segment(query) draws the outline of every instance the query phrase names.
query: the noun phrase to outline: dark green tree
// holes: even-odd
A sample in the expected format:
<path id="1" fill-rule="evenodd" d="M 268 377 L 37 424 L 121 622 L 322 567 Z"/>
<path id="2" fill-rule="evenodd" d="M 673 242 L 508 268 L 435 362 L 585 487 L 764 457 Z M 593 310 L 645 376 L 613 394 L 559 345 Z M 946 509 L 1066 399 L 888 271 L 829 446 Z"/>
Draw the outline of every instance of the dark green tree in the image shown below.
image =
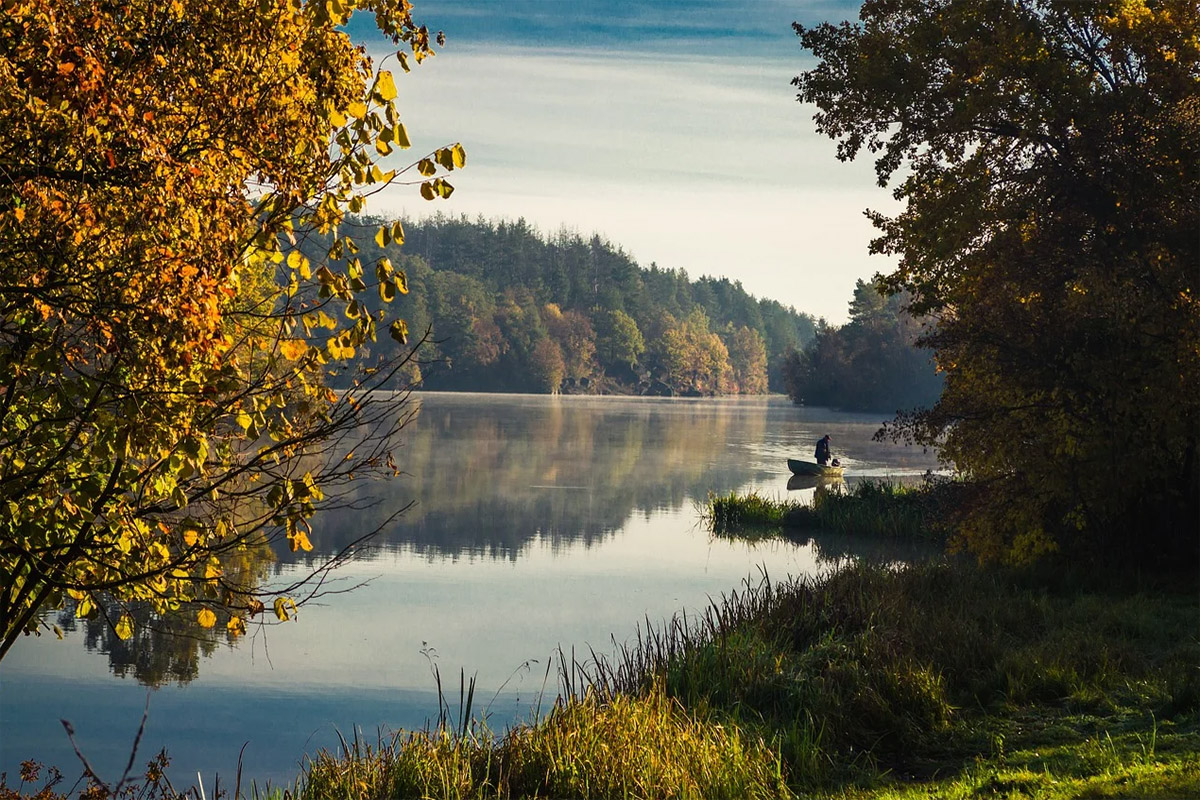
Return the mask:
<path id="1" fill-rule="evenodd" d="M 899 268 L 883 281 L 889 291 L 910 291 L 913 311 L 938 319 L 925 341 L 946 373 L 946 391 L 931 410 L 897 419 L 891 433 L 938 447 L 942 455 L 981 488 L 962 525 L 965 540 L 981 557 L 1020 560 L 1072 545 L 1136 548 L 1143 553 L 1195 551 L 1200 507 L 1197 443 L 1200 438 L 1200 235 L 1200 10 L 1194 0 L 868 0 L 857 23 L 794 27 L 818 64 L 796 79 L 800 100 L 817 105 L 816 129 L 837 140 L 841 160 L 872 153 L 881 186 L 898 175 L 893 194 L 906 205 L 895 217 L 873 216 L 881 235 L 872 250 L 900 256 Z"/>
<path id="2" fill-rule="evenodd" d="M 942 381 L 932 364 L 929 352 L 914 346 L 921 326 L 903 310 L 908 295 L 900 294 L 885 298 L 872 285 L 859 280 L 850 305 L 851 320 L 842 327 L 822 326 L 804 350 L 790 352 L 784 387 L 794 402 L 859 411 L 883 411 L 889 413 L 930 406 L 937 400 L 942 388 Z"/>

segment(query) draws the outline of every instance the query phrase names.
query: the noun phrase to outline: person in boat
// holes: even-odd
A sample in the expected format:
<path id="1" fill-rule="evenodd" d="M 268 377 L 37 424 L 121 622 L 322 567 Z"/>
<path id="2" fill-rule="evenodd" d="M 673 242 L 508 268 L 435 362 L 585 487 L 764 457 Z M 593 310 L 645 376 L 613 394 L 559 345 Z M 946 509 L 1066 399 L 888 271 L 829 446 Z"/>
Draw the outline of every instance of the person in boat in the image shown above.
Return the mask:
<path id="1" fill-rule="evenodd" d="M 823 466 L 829 466 L 831 458 L 830 445 L 831 437 L 827 434 L 817 442 L 815 456 L 817 463 Z"/>

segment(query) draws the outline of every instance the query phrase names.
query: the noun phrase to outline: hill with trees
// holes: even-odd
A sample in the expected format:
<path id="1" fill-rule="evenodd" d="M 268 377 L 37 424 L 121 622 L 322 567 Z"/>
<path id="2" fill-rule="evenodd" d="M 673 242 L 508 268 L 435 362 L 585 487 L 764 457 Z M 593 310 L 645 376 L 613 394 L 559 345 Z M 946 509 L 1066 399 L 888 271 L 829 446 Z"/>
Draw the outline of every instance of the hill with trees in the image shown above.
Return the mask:
<path id="1" fill-rule="evenodd" d="M 684 270 L 639 266 L 625 251 L 596 234 L 588 238 L 565 229 L 547 237 L 524 221 L 492 221 L 440 215 L 417 221 L 403 219 L 404 243 L 374 238 L 380 220 L 360 220 L 362 234 L 352 233 L 361 263 L 374 264 L 384 257 L 406 274 L 408 291 L 391 306 L 414 336 L 432 332 L 405 379 L 420 378 L 423 388 L 450 390 L 625 393 L 671 395 L 756 394 L 783 390 L 782 367 L 787 353 L 811 341 L 817 328 L 814 318 L 773 300 L 754 298 L 735 280 L 707 277 L 692 281 Z M 402 345 L 382 335 L 370 355 L 389 356 Z M 315 236 L 302 245 L 317 261 L 327 243 Z"/>

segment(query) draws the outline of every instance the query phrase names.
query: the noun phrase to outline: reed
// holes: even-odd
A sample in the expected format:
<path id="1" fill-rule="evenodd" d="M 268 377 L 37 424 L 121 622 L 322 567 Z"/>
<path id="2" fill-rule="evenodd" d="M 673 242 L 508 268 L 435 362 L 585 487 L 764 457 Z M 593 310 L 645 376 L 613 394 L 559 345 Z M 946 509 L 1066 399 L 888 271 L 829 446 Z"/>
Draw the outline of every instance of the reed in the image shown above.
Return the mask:
<path id="1" fill-rule="evenodd" d="M 794 504 L 781 500 L 771 498 L 756 492 L 741 494 L 731 492 L 727 495 L 710 494 L 702 515 L 712 529 L 719 531 L 725 531 L 750 526 L 777 526 L 782 524 L 785 516 Z"/>
<path id="2" fill-rule="evenodd" d="M 497 737 L 480 727 L 463 736 L 444 728 L 402 734 L 371 749 L 354 744 L 337 753 L 321 753 L 307 765 L 302 796 L 306 798 L 397 797 L 476 798 L 519 797 L 625 798 L 630 797 L 696 798 L 774 798 L 788 795 L 778 754 L 759 739 L 745 737 L 738 728 L 722 726 L 691 713 L 659 687 L 638 695 L 603 698 L 594 691 L 556 704 L 538 724 L 513 728 Z"/>
<path id="3" fill-rule="evenodd" d="M 816 493 L 811 504 L 770 498 L 755 492 L 710 496 L 702 516 L 715 535 L 740 538 L 759 538 L 772 532 L 763 530 L 767 526 L 784 529 L 819 530 L 902 539 L 945 539 L 946 529 L 937 521 L 943 518 L 942 508 L 946 503 L 945 496 L 954 491 L 953 484 L 944 481 L 928 482 L 916 487 L 902 486 L 885 481 L 862 481 L 850 489 L 826 488 Z"/>

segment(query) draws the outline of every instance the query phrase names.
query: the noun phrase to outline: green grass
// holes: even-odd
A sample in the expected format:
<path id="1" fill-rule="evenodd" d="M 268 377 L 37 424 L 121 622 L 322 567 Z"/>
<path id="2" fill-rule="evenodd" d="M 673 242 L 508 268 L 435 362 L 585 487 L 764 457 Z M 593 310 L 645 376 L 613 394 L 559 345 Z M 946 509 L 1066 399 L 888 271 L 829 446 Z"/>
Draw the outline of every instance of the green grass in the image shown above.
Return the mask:
<path id="1" fill-rule="evenodd" d="M 913 487 L 902 486 L 885 481 L 863 481 L 848 489 L 838 487 L 818 490 L 811 504 L 767 497 L 756 492 L 710 496 L 703 514 L 705 521 L 716 535 L 734 538 L 758 538 L 775 534 L 779 530 L 818 530 L 899 539 L 944 539 L 945 533 L 938 524 L 943 507 L 950 502 L 957 487 L 951 482 L 929 482 Z"/>
<path id="2" fill-rule="evenodd" d="M 594 692 L 557 706 L 537 725 L 513 728 L 497 738 L 481 727 L 462 737 L 442 729 L 404 734 L 373 749 L 352 745 L 337 754 L 323 753 L 310 762 L 305 775 L 303 797 L 565 797 L 760 798 L 777 797 L 783 791 L 781 765 L 776 754 L 760 740 L 746 738 L 738 728 L 720 726 L 688 712 L 659 687 L 638 695 L 602 699 Z"/>
<path id="3" fill-rule="evenodd" d="M 731 491 L 728 495 L 710 495 L 703 513 L 704 518 L 713 530 L 723 532 L 747 527 L 756 528 L 763 526 L 780 526 L 786 515 L 795 505 L 788 501 L 771 498 L 756 492 L 740 494 Z"/>

